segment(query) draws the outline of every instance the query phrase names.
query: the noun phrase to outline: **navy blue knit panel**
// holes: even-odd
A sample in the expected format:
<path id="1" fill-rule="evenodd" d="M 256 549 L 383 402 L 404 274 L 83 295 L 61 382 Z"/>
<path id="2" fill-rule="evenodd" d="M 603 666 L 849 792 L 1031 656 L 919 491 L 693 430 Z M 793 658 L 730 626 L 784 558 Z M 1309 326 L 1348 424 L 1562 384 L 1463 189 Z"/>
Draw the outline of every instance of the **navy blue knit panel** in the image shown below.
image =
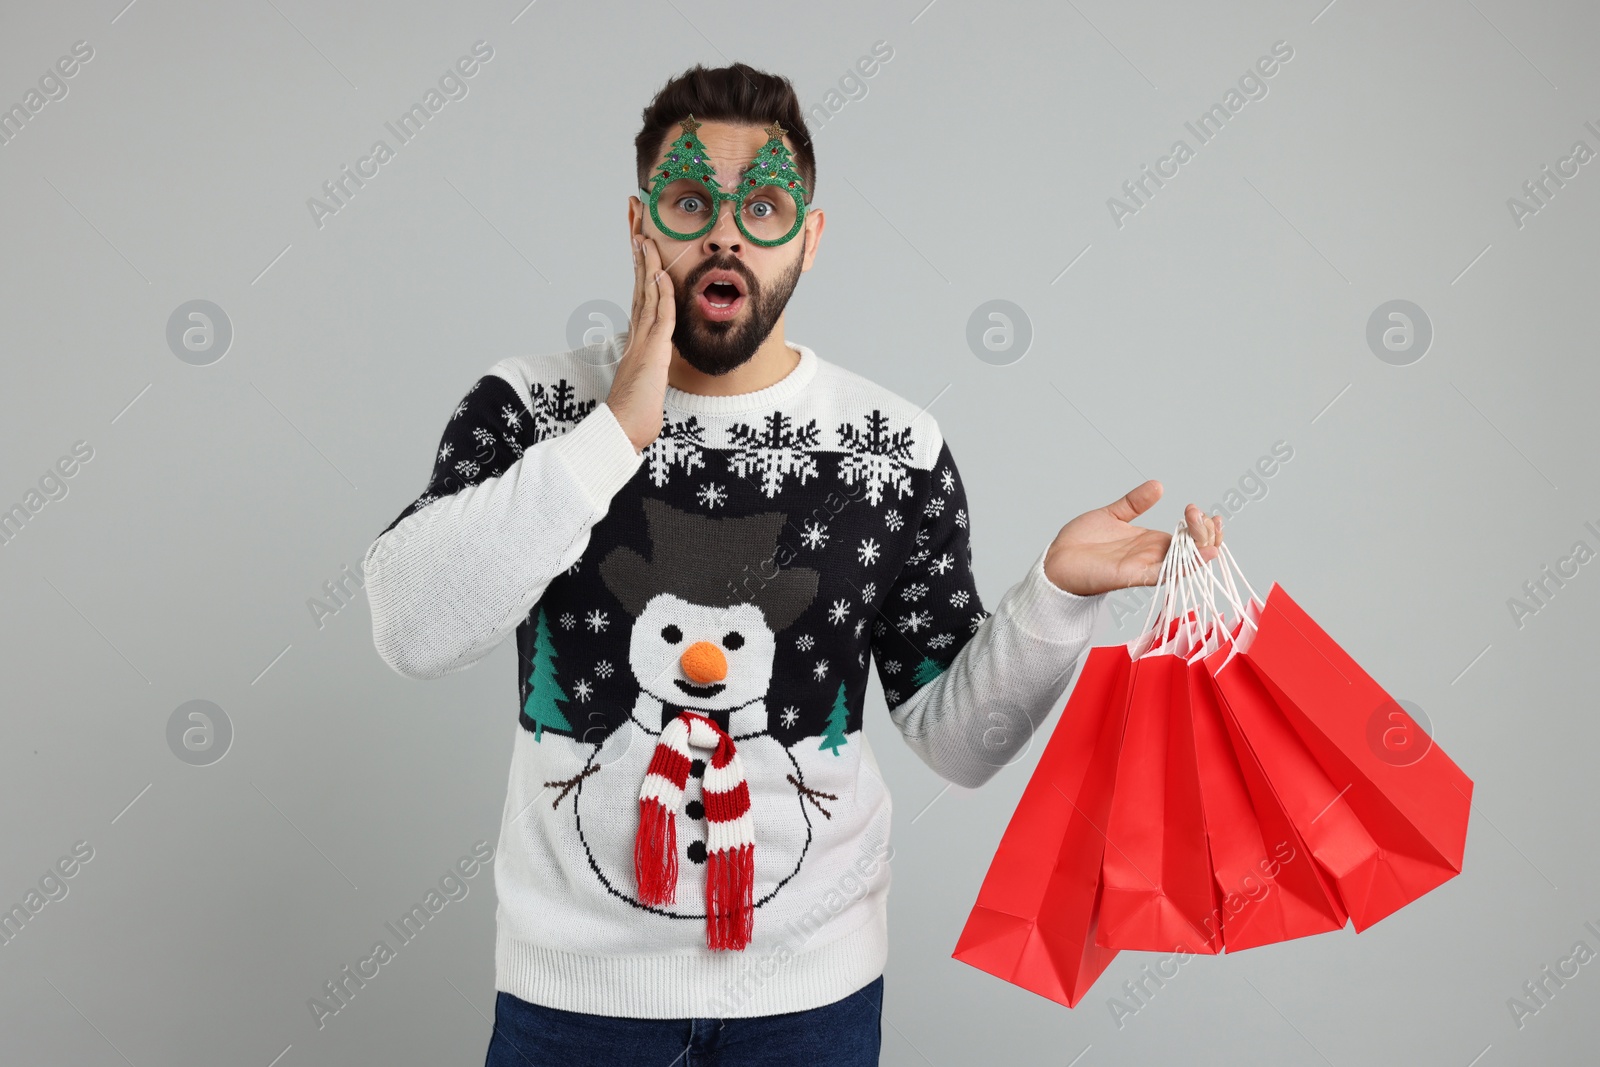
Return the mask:
<path id="1" fill-rule="evenodd" d="M 911 550 L 894 581 L 879 599 L 872 640 L 873 657 L 889 708 L 893 710 L 948 667 L 959 651 L 969 642 L 988 613 L 980 600 L 971 566 L 970 519 L 964 487 L 948 445 L 945 441 L 908 521 L 917 524 Z"/>

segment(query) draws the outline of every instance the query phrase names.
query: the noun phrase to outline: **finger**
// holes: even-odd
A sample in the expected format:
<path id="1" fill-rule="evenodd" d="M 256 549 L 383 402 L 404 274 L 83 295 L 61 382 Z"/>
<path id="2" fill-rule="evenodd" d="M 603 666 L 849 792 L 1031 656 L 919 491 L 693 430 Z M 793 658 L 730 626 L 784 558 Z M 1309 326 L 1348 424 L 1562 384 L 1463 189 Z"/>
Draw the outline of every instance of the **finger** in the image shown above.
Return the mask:
<path id="1" fill-rule="evenodd" d="M 1113 517 L 1125 522 L 1129 522 L 1153 506 L 1161 497 L 1163 490 L 1160 481 L 1150 479 L 1139 485 L 1119 499 L 1108 505 L 1106 509 Z"/>
<path id="2" fill-rule="evenodd" d="M 637 320 L 644 304 L 645 289 L 644 256 L 642 245 L 644 238 L 642 234 L 633 234 L 631 240 L 631 245 L 633 268 L 633 296 L 630 311 L 630 320 Z"/>
<path id="3" fill-rule="evenodd" d="M 662 269 L 657 277 L 658 297 L 654 329 L 658 336 L 670 337 L 674 331 L 676 318 L 676 305 L 673 279 L 667 270 Z"/>
<path id="4" fill-rule="evenodd" d="M 645 299 L 647 311 L 653 326 L 659 313 L 659 299 L 661 290 L 655 279 L 656 272 L 664 270 L 659 249 L 653 238 L 645 237 L 644 242 L 645 271 L 644 276 L 646 294 Z"/>

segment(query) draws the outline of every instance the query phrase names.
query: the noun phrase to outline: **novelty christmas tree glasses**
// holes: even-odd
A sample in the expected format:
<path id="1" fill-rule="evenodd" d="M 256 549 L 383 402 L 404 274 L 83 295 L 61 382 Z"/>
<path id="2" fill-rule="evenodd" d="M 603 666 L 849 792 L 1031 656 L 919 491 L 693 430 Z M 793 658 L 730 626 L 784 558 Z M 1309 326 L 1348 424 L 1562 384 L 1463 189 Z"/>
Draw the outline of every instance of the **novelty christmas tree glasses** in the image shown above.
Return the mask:
<path id="1" fill-rule="evenodd" d="M 673 142 L 657 170 L 649 196 L 649 212 L 657 227 L 670 238 L 682 241 L 699 239 L 715 226 L 723 200 L 733 202 L 737 227 L 753 243 L 767 248 L 786 243 L 800 230 L 806 216 L 805 189 L 782 137 L 787 131 L 776 121 L 764 129 L 769 139 L 740 176 L 737 192 L 722 192 L 704 146 L 693 132 L 701 125 L 691 115 L 680 123 L 682 134 Z"/>

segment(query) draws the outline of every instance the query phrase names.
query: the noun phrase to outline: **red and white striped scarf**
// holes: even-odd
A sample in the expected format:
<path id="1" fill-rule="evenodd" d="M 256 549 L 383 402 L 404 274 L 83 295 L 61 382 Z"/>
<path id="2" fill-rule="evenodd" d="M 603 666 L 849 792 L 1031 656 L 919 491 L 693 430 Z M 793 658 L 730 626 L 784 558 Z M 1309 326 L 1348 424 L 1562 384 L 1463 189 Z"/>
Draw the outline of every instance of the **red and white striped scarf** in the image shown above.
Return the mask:
<path id="1" fill-rule="evenodd" d="M 692 761 L 690 748 L 713 750 L 702 781 L 704 815 L 707 829 L 706 888 L 707 945 L 712 949 L 745 949 L 753 932 L 753 870 L 754 832 L 748 784 L 733 741 L 723 729 L 701 715 L 684 710 L 663 727 L 640 791 L 640 821 L 635 843 L 635 868 L 641 902 L 653 905 L 673 903 L 678 876 L 678 855 L 676 823 Z"/>

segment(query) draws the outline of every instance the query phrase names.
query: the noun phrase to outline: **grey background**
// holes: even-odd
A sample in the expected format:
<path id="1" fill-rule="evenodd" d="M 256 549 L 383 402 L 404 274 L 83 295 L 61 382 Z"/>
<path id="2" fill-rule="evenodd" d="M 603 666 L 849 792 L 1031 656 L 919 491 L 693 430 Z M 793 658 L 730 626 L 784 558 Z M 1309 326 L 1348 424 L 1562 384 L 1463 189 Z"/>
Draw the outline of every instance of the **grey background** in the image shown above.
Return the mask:
<path id="1" fill-rule="evenodd" d="M 96 55 L 0 154 L 5 358 L 0 386 L 0 504 L 9 509 L 80 439 L 95 455 L 0 553 L 5 719 L 0 755 L 0 898 L 8 908 L 80 839 L 95 855 L 0 955 L 0 1062 L 23 1064 L 481 1063 L 493 1001 L 493 887 L 487 870 L 321 1031 L 305 1005 L 480 838 L 495 844 L 513 733 L 514 648 L 429 685 L 396 677 L 377 658 L 362 597 L 317 625 L 308 606 L 422 487 L 447 414 L 472 380 L 507 353 L 564 349 L 568 315 L 589 300 L 629 301 L 625 216 L 639 112 L 662 81 L 693 63 L 743 61 L 790 76 L 806 105 L 821 105 L 877 40 L 894 56 L 813 130 L 828 229 L 788 316 L 788 337 L 931 407 L 963 467 L 984 600 L 991 608 L 1063 522 L 1157 476 L 1167 495 L 1141 522 L 1169 530 L 1189 500 L 1210 508 L 1280 439 L 1295 453 L 1227 523 L 1228 539 L 1259 589 L 1279 581 L 1395 695 L 1423 708 L 1441 744 L 1478 784 L 1464 873 L 1379 925 L 1193 962 L 1119 1029 L 1106 1001 L 1154 955 L 1125 952 L 1074 1011 L 949 959 L 984 870 L 1042 745 L 979 791 L 947 789 L 903 747 L 873 689 L 866 726 L 897 801 L 885 1064 L 1543 1064 L 1593 1061 L 1600 963 L 1591 963 L 1520 1030 L 1506 1002 L 1599 925 L 1594 626 L 1600 564 L 1588 563 L 1519 627 L 1506 603 L 1600 525 L 1592 434 L 1597 161 L 1518 228 L 1505 201 L 1600 122 L 1596 7 L 1572 2 L 978 4 L 489 3 L 111 2 L 5 5 L 0 17 L 0 99 L 9 107 L 79 39 Z M 495 58 L 320 230 L 305 204 L 481 38 Z M 1105 204 L 1280 39 L 1295 57 L 1121 229 Z M 1368 315 L 1395 298 L 1424 308 L 1435 336 L 1421 361 L 1391 366 L 1366 346 Z M 225 358 L 195 367 L 167 348 L 168 315 L 195 298 L 216 302 L 234 328 Z M 968 315 L 993 298 L 1024 308 L 1034 339 L 1024 358 L 996 367 L 967 348 Z M 195 767 L 168 749 L 168 718 L 189 700 L 214 701 L 234 729 L 225 759 Z M 1102 616 L 1097 643 L 1128 640 L 1144 613 Z"/>

